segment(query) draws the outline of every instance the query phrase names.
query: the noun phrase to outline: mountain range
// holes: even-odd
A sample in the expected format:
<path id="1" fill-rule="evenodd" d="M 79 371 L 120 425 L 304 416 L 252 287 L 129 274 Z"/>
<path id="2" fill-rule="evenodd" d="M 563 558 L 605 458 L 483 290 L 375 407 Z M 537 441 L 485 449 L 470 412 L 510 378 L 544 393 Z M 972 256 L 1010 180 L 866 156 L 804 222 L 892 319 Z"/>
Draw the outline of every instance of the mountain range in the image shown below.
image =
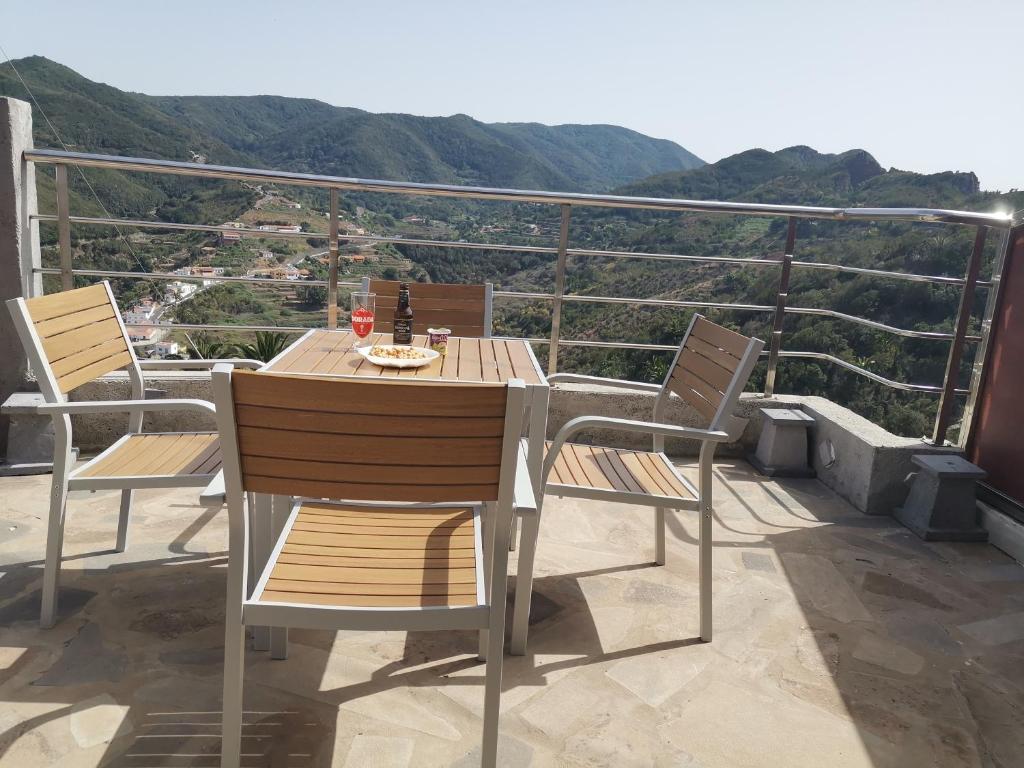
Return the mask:
<path id="1" fill-rule="evenodd" d="M 700 167 L 704 161 L 677 144 L 613 125 L 544 125 L 533 123 L 483 123 L 465 115 L 426 117 L 403 114 L 376 114 L 353 108 L 331 106 L 321 101 L 274 96 L 156 96 L 127 92 L 86 78 L 67 67 L 37 55 L 13 62 L 70 149 L 185 160 L 201 156 L 208 162 L 289 169 L 355 177 L 559 190 L 601 191 L 654 174 Z M 0 94 L 28 99 L 26 90 L 10 66 L 0 66 Z M 35 114 L 36 143 L 40 146 L 60 146 L 41 114 Z"/>

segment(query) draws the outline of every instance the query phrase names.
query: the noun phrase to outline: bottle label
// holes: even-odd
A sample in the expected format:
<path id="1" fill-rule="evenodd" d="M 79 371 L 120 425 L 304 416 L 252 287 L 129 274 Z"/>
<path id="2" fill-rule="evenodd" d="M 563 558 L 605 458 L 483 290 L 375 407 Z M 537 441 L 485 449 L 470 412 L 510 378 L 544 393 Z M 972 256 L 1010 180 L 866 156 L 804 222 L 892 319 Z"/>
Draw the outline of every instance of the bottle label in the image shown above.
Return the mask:
<path id="1" fill-rule="evenodd" d="M 397 318 L 394 320 L 393 343 L 398 344 L 412 344 L 412 319 L 401 319 Z"/>

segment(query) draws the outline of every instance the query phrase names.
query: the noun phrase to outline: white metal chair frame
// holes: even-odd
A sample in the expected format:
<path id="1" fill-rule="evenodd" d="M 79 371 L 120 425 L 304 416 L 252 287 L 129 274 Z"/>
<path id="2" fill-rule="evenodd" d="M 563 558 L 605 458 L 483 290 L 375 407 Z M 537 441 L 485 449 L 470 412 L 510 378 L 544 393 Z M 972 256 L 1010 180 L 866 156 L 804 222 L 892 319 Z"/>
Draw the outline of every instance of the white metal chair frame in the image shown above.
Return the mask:
<path id="1" fill-rule="evenodd" d="M 483 320 L 484 338 L 491 338 L 493 331 L 493 285 L 490 281 L 484 284 L 484 316 Z M 370 292 L 371 277 L 365 275 L 361 281 L 361 290 L 364 292 Z"/>
<path id="2" fill-rule="evenodd" d="M 606 417 L 584 416 L 571 419 L 557 433 L 544 460 L 541 482 L 545 496 L 574 497 L 655 507 L 656 564 L 665 564 L 665 509 L 697 511 L 699 515 L 699 603 L 701 639 L 709 643 L 712 638 L 711 569 L 712 565 L 712 474 L 714 454 L 718 444 L 738 440 L 746 422 L 732 413 L 764 345 L 760 339 L 750 339 L 708 427 L 704 429 L 664 424 L 664 415 L 672 394 L 669 383 L 695 324 L 703 316 L 695 314 L 661 385 L 572 374 L 555 374 L 548 377 L 549 383 L 586 383 L 652 393 L 657 393 L 651 422 Z M 665 437 L 676 437 L 700 441 L 698 482 L 696 486 L 675 469 L 671 462 L 666 463 L 680 483 L 692 494 L 690 498 L 594 488 L 548 482 L 548 478 L 563 446 L 574 435 L 593 428 L 611 429 L 652 435 L 653 453 L 663 454 Z M 528 606 L 532 589 L 532 573 L 517 574 L 516 589 L 516 607 L 511 645 L 512 653 L 523 653 L 525 649 L 529 614 Z M 526 543 L 525 536 L 521 546 L 535 546 L 535 542 Z"/>
<path id="3" fill-rule="evenodd" d="M 486 565 L 477 572 L 476 606 L 354 607 L 263 601 L 259 600 L 303 503 L 325 504 L 323 499 L 296 498 L 286 522 L 279 530 L 271 555 L 249 594 L 249 542 L 254 522 L 244 507 L 249 494 L 243 486 L 242 468 L 235 416 L 231 365 L 220 365 L 214 369 L 213 385 L 223 457 L 223 470 L 229 518 L 229 547 L 224 678 L 222 768 L 237 768 L 240 758 L 244 671 L 245 631 L 247 626 L 296 627 L 333 630 L 416 630 L 477 629 L 480 634 L 480 658 L 486 661 L 482 754 L 481 765 L 488 768 L 496 766 L 508 568 L 508 546 L 511 520 L 515 514 L 536 515 L 537 505 L 520 440 L 526 388 L 521 380 L 508 381 L 497 496 L 496 501 L 433 503 L 370 501 L 326 501 L 344 507 L 400 506 L 414 510 L 458 506 L 474 508 L 476 561 Z M 259 504 L 266 494 L 256 494 L 257 512 L 270 513 L 270 504 Z M 413 386 L 396 381 L 375 383 L 369 386 Z M 291 497 L 274 495 L 274 505 Z M 481 535 L 481 508 L 486 526 Z"/>
<path id="4" fill-rule="evenodd" d="M 195 361 L 183 360 L 139 361 L 135 354 L 108 282 L 102 281 L 131 359 L 127 366 L 132 399 L 119 401 L 68 402 L 47 357 L 24 298 L 9 299 L 6 303 L 45 401 L 36 407 L 36 413 L 52 416 L 54 432 L 54 459 L 41 604 L 41 627 L 50 628 L 56 621 L 62 546 L 68 492 L 75 490 L 122 489 L 115 548 L 117 552 L 125 552 L 134 488 L 203 487 L 210 483 L 216 474 L 198 474 L 187 476 L 143 476 L 91 477 L 85 476 L 89 469 L 114 451 L 132 435 L 141 433 L 144 413 L 156 411 L 201 411 L 213 415 L 214 409 L 210 402 L 196 399 L 177 399 L 147 400 L 143 370 L 151 369 L 210 368 L 222 361 L 212 360 Z M 76 469 L 72 443 L 71 415 L 125 412 L 129 417 L 127 433 L 100 454 Z M 259 361 L 241 360 L 236 363 L 247 368 L 262 365 Z"/>

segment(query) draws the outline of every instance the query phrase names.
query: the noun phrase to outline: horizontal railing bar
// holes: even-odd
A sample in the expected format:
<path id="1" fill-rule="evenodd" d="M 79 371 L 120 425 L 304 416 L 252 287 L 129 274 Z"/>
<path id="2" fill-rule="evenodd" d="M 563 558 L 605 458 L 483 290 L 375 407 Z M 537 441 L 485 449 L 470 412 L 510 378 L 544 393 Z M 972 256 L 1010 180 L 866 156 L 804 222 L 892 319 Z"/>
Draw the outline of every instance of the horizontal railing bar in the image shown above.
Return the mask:
<path id="1" fill-rule="evenodd" d="M 714 256 L 703 256 L 676 254 L 658 254 L 643 252 L 637 252 L 585 249 L 570 249 L 566 250 L 569 256 L 582 256 L 655 260 L 718 263 L 758 266 L 778 266 L 780 262 L 774 259 L 749 258 Z"/>
<path id="2" fill-rule="evenodd" d="M 875 321 L 827 309 L 800 307 L 787 307 L 785 312 L 795 314 L 825 316 L 847 321 L 874 329 L 906 337 L 934 340 L 950 340 L 954 337 L 952 333 L 940 332 L 918 331 L 896 327 Z M 964 340 L 980 341 L 980 336 L 967 336 Z"/>
<path id="3" fill-rule="evenodd" d="M 70 224 L 117 226 L 217 233 L 232 232 L 255 238 L 327 239 L 328 234 L 319 232 L 283 232 L 217 225 L 188 224 L 108 217 L 70 216 Z M 558 249 L 552 246 L 533 246 L 422 239 L 369 235 L 341 235 L 338 239 L 349 242 L 401 244 L 429 247 L 447 247 L 457 249 L 556 254 Z M 778 266 L 781 261 L 774 259 L 686 255 L 587 249 L 568 249 L 568 255 L 582 257 L 599 257 L 726 264 L 767 267 Z M 829 263 L 794 261 L 793 267 L 813 269 L 913 281 L 963 286 L 963 278 L 927 275 L 847 266 Z M 35 214 L 29 217 L 35 221 L 57 222 L 56 214 Z M 979 280 L 976 285 L 989 288 L 991 281 Z"/>
<path id="4" fill-rule="evenodd" d="M 113 226 L 207 232 L 214 233 L 229 233 L 234 232 L 256 238 L 318 238 L 327 239 L 327 233 L 311 232 L 284 232 L 273 230 L 263 230 L 220 225 L 192 224 L 106 217 L 69 216 L 69 223 L 79 225 Z M 58 221 L 55 214 L 35 214 L 29 217 L 34 221 L 51 222 Z"/>
<path id="5" fill-rule="evenodd" d="M 774 307 L 763 305 L 701 301 L 669 300 L 657 299 L 645 299 L 622 297 L 614 297 L 592 296 L 573 294 L 567 294 L 563 296 L 563 301 L 583 303 L 604 303 L 691 308 L 707 308 L 728 309 L 742 311 L 769 312 L 774 311 Z"/>
<path id="6" fill-rule="evenodd" d="M 780 351 L 780 357 L 786 358 L 823 360 L 832 363 L 852 372 L 857 373 L 871 380 L 897 390 L 936 394 L 941 393 L 942 387 L 928 385 L 910 384 L 889 379 L 826 353 L 795 351 Z M 178 330 L 255 331 L 279 331 L 285 333 L 305 333 L 312 329 L 307 327 L 206 324 L 176 324 L 165 325 L 148 323 L 131 325 L 135 328 L 154 328 L 168 330 Z M 627 349 L 632 350 L 672 352 L 678 350 L 678 345 L 669 345 L 561 339 L 559 343 L 568 346 Z M 546 344 L 550 341 L 545 338 L 529 338 L 497 336 L 494 339 L 518 340 L 539 344 Z M 969 390 L 957 388 L 954 394 L 961 395 L 969 395 Z M 344 332 L 352 328 L 342 328 Z"/>
<path id="7" fill-rule="evenodd" d="M 736 214 L 779 217 L 786 216 L 840 220 L 896 220 L 980 225 L 1008 227 L 1013 218 L 1006 214 L 915 208 L 838 208 L 656 198 L 577 193 L 571 193 L 375 180 L 143 158 L 127 157 L 46 149 L 29 149 L 23 153 L 27 161 L 59 164 L 243 181 L 268 182 L 320 188 L 401 194 L 618 208 Z"/>
<path id="8" fill-rule="evenodd" d="M 139 272 L 108 270 L 73 269 L 71 274 L 83 276 L 146 279 L 172 281 L 195 282 L 238 282 L 254 284 L 300 286 L 326 286 L 328 281 L 320 280 L 294 280 L 240 276 L 214 276 L 178 275 L 170 273 Z M 62 270 L 54 268 L 34 268 L 34 272 L 41 274 L 60 274 Z M 339 282 L 340 286 L 360 287 L 362 283 L 354 282 Z"/>
<path id="9" fill-rule="evenodd" d="M 825 353 L 800 351 L 781 351 L 780 356 L 786 358 L 803 358 L 824 360 L 861 375 L 876 382 L 898 390 L 919 392 L 931 394 L 941 394 L 942 387 L 930 385 L 909 384 L 892 380 L 879 375 L 841 359 Z M 970 392 L 965 389 L 956 389 L 955 393 L 959 395 L 966 395 Z"/>
<path id="10" fill-rule="evenodd" d="M 923 282 L 963 286 L 964 278 L 926 275 L 911 273 L 856 267 L 819 262 L 794 261 L 791 266 L 808 269 L 813 269 L 888 278 L 917 282 Z M 980 287 L 990 287 L 992 282 L 979 280 L 976 285 Z"/>
<path id="11" fill-rule="evenodd" d="M 496 290 L 492 292 L 493 297 L 524 299 L 531 299 L 550 300 L 554 299 L 554 295 L 550 293 L 524 292 L 510 291 L 498 291 Z"/>
<path id="12" fill-rule="evenodd" d="M 549 246 L 535 246 L 484 243 L 474 242 L 420 239 L 390 236 L 362 235 L 339 235 L 339 239 L 351 242 L 360 242 L 414 245 L 430 247 L 446 247 L 459 249 L 504 251 L 511 252 L 547 253 L 557 254 L 557 248 Z"/>
<path id="13" fill-rule="evenodd" d="M 190 275 L 186 276 L 163 273 L 76 269 L 71 273 L 82 276 L 149 279 L 170 281 L 213 282 L 239 282 L 256 285 L 315 286 L 326 286 L 328 282 L 320 280 L 297 280 L 228 276 L 207 277 Z M 690 308 L 711 308 L 741 311 L 770 312 L 775 310 L 769 306 L 732 303 L 589 296 L 566 294 L 563 300 L 584 303 L 601 303 Z M 953 337 L 951 333 L 920 331 L 900 328 L 828 309 L 797 307 L 787 307 L 786 313 L 833 317 L 874 329 L 906 337 L 933 340 L 948 340 Z M 552 294 L 508 291 L 494 291 L 494 297 L 519 299 L 550 300 L 554 298 Z M 35 273 L 60 275 L 62 270 L 55 268 L 34 268 Z M 339 281 L 338 285 L 344 287 L 361 287 L 361 282 Z M 980 342 L 980 336 L 970 335 L 964 339 L 971 342 Z"/>
<path id="14" fill-rule="evenodd" d="M 127 324 L 128 328 L 153 328 L 171 331 L 178 330 L 207 330 L 230 331 L 266 331 L 288 333 L 305 333 L 315 328 L 311 327 L 289 326 L 247 325 L 215 324 L 196 324 L 174 323 L 167 324 L 145 323 Z M 338 330 L 351 330 L 347 328 Z"/>

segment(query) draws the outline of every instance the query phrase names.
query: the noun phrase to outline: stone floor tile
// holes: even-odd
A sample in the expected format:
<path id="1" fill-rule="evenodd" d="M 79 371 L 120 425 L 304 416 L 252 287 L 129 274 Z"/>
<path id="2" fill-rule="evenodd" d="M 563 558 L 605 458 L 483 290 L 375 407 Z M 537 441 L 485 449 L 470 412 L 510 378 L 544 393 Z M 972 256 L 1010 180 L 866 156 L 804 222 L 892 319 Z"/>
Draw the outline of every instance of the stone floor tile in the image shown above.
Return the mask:
<path id="1" fill-rule="evenodd" d="M 985 645 L 991 646 L 1024 640 L 1024 611 L 1015 613 L 1005 614 L 986 619 L 959 625 L 960 630 L 975 640 Z"/>

